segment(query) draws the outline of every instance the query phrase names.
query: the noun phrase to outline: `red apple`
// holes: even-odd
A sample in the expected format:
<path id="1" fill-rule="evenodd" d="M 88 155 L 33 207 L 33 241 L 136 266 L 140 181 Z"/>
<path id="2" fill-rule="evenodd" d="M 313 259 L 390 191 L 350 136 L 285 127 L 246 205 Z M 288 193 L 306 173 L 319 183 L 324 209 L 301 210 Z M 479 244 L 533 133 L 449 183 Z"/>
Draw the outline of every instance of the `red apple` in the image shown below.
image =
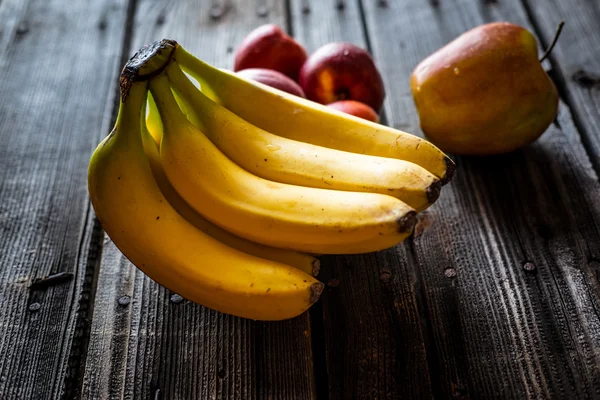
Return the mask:
<path id="1" fill-rule="evenodd" d="M 353 100 L 342 100 L 332 103 L 328 104 L 327 106 L 332 108 L 346 113 L 358 117 L 374 122 L 379 122 L 379 117 L 377 113 L 369 106 L 363 103 Z"/>
<path id="2" fill-rule="evenodd" d="M 272 24 L 267 24 L 259 27 L 248 34 L 236 51 L 234 63 L 234 71 L 238 71 L 250 68 L 262 68 L 276 70 L 288 76 L 293 80 L 297 80 L 299 71 L 308 56 L 305 49 L 297 42 L 283 31 L 279 26 Z"/>
<path id="3" fill-rule="evenodd" d="M 368 52 L 350 43 L 329 43 L 316 50 L 306 61 L 300 71 L 299 82 L 308 99 L 324 104 L 328 104 L 340 100 L 357 100 L 370 106 L 378 113 L 385 97 L 385 90 L 381 76 Z"/>
<path id="4" fill-rule="evenodd" d="M 247 79 L 253 80 L 303 98 L 306 96 L 298 84 L 287 76 L 277 71 L 268 69 L 258 68 L 251 68 L 249 69 L 245 69 L 237 72 L 237 74 Z"/>

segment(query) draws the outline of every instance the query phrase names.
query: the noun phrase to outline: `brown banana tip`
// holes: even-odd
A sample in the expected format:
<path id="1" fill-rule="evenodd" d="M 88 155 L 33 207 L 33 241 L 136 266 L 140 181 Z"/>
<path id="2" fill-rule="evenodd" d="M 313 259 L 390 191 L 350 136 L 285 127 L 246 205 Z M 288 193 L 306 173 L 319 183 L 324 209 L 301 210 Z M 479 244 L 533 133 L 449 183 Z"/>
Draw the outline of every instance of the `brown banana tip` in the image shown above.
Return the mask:
<path id="1" fill-rule="evenodd" d="M 456 169 L 456 165 L 453 160 L 448 157 L 445 157 L 444 159 L 446 166 L 446 171 L 444 176 L 441 180 L 441 184 L 444 185 L 450 182 L 452 179 L 455 173 Z"/>
<path id="2" fill-rule="evenodd" d="M 401 217 L 397 220 L 398 226 L 398 231 L 399 233 L 403 233 L 412 232 L 415 226 L 417 221 L 416 212 L 412 211 L 410 211 Z"/>
<path id="3" fill-rule="evenodd" d="M 174 51 L 179 46 L 176 41 L 168 39 L 163 39 L 144 46 L 133 55 L 124 66 L 120 76 L 120 85 L 122 101 L 126 97 L 133 82 L 140 81 L 146 81 L 160 74 L 170 62 Z"/>
<path id="4" fill-rule="evenodd" d="M 320 282 L 316 282 L 316 283 L 311 284 L 310 289 L 311 294 L 309 300 L 311 304 L 316 302 L 319 298 L 324 288 L 324 284 Z"/>
<path id="5" fill-rule="evenodd" d="M 426 193 L 427 199 L 430 204 L 435 202 L 439 197 L 441 190 L 442 184 L 440 180 L 436 180 L 426 189 Z"/>
<path id="6" fill-rule="evenodd" d="M 312 275 L 316 277 L 319 274 L 320 270 L 320 262 L 318 259 L 314 259 L 312 263 Z"/>

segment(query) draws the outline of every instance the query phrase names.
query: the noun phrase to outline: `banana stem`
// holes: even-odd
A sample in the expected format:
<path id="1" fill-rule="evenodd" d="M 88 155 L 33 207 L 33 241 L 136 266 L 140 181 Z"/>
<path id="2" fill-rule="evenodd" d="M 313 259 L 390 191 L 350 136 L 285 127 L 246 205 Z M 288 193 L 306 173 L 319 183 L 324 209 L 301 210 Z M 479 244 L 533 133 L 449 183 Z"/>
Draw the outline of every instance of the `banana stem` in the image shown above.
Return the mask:
<path id="1" fill-rule="evenodd" d="M 117 139 L 121 136 L 125 140 L 132 140 L 141 145 L 141 138 L 140 134 L 141 124 L 143 117 L 142 110 L 146 101 L 147 89 L 147 82 L 134 82 L 131 84 L 121 85 L 121 99 L 118 113 L 114 128 L 110 135 L 115 134 Z M 122 135 L 118 132 L 124 132 Z"/>
<path id="2" fill-rule="evenodd" d="M 183 70 L 187 72 L 199 82 L 202 90 L 212 101 L 217 101 L 218 97 L 213 91 L 211 86 L 218 82 L 222 73 L 216 68 L 204 62 L 185 50 L 181 45 L 178 45 L 173 54 L 173 59 L 177 61 Z M 212 85 L 208 83 L 212 81 Z"/>
<path id="3" fill-rule="evenodd" d="M 166 72 L 169 79 L 173 85 L 174 89 L 178 90 L 191 109 L 192 107 L 192 113 L 196 122 L 200 123 L 200 119 L 197 115 L 215 107 L 215 103 L 192 83 L 180 68 L 177 63 L 173 63 L 169 67 Z"/>
<path id="4" fill-rule="evenodd" d="M 201 93 L 198 89 L 183 72 L 175 60 L 165 71 L 166 74 L 171 84 L 172 89 L 180 107 L 184 112 L 191 123 L 198 128 L 203 130 L 204 126 L 199 116 L 202 112 L 206 112 L 207 108 L 214 104 L 210 99 Z"/>

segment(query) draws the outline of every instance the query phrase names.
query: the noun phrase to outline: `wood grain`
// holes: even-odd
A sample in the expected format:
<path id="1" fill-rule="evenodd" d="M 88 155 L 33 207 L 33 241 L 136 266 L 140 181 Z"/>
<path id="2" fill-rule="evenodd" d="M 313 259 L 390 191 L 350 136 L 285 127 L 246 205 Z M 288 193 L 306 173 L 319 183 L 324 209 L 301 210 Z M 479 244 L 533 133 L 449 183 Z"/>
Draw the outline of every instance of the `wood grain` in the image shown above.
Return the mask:
<path id="1" fill-rule="evenodd" d="M 599 229 L 600 185 L 567 107 L 562 103 L 557 121 L 535 145 L 508 155 L 483 158 L 459 157 L 457 177 L 442 193 L 439 201 L 424 216 L 415 239 L 413 256 L 421 278 L 425 316 L 434 344 L 427 349 L 435 398 L 596 398 L 600 392 L 599 356 L 600 324 L 598 283 L 592 266 L 600 246 Z M 418 119 L 409 88 L 409 75 L 419 61 L 469 28 L 488 21 L 505 20 L 531 27 L 525 11 L 519 2 L 440 1 L 434 2 L 408 0 L 381 7 L 372 2 L 364 2 L 368 30 L 376 60 L 383 70 L 389 94 L 385 106 L 390 125 L 420 134 Z"/>
<path id="2" fill-rule="evenodd" d="M 315 397 L 315 389 L 312 363 L 310 326 L 307 313 L 295 319 L 276 323 L 255 322 L 221 314 L 179 298 L 152 281 L 128 262 L 108 239 L 99 274 L 93 326 L 82 391 L 83 398 L 188 399 L 310 399 Z M 269 21 L 284 25 L 285 11 L 282 3 L 277 1 L 216 1 L 199 3 L 191 0 L 178 2 L 140 0 L 136 10 L 131 54 L 143 44 L 163 38 L 175 39 L 188 50 L 214 65 L 231 68 L 234 49 L 251 29 Z"/>
<path id="3" fill-rule="evenodd" d="M 66 7 L 63 1 L 3 0 L 0 5 L 0 139 L 0 233 L 2 247 L 0 257 L 0 399 L 58 398 L 71 392 L 73 380 L 77 374 L 82 333 L 85 329 L 84 314 L 94 270 L 88 267 L 93 253 L 92 239 L 93 225 L 87 197 L 87 162 L 98 140 L 108 129 L 108 104 L 112 104 L 109 85 L 116 77 L 116 61 L 120 55 L 120 43 L 126 7 L 125 1 L 83 3 L 78 2 Z M 33 280 L 61 272 L 73 276 L 47 287 L 31 288 Z M 98 18 L 102 15 L 110 16 L 104 29 L 97 29 Z"/>
<path id="4" fill-rule="evenodd" d="M 320 279 L 329 285 L 321 298 L 326 354 L 327 378 L 318 377 L 328 386 L 326 394 L 332 399 L 350 399 L 396 398 L 400 394 L 408 398 L 429 398 L 432 391 L 426 357 L 426 333 L 422 331 L 421 314 L 418 305 L 418 294 L 415 289 L 418 279 L 416 269 L 409 263 L 405 247 L 401 245 L 383 252 L 354 256 L 323 257 Z M 354 1 L 331 1 L 291 1 L 292 30 L 298 40 L 306 46 L 309 53 L 329 42 L 338 41 L 350 42 L 368 49 L 368 41 L 365 35 L 360 5 Z M 314 332 L 315 341 L 319 340 L 318 333 Z"/>
<path id="5" fill-rule="evenodd" d="M 0 187 L 0 399 L 70 398 L 201 399 L 491 398 L 514 399 L 563 398 L 600 399 L 600 172 L 599 30 L 600 6 L 594 1 L 480 0 L 399 1 L 317 0 L 214 0 L 207 2 L 152 0 L 120 0 L 85 2 L 0 0 Z M 421 135 L 408 84 L 409 73 L 420 60 L 470 27 L 489 21 L 506 20 L 527 26 L 547 44 L 559 19 L 568 23 L 547 65 L 564 98 L 556 121 L 535 145 L 502 157 L 458 158 L 459 173 L 432 208 L 422 214 L 415 238 L 404 245 L 376 254 L 323 258 L 321 279 L 329 285 L 312 314 L 279 323 L 255 322 L 223 315 L 187 301 L 160 287 L 129 263 L 108 239 L 100 236 L 87 200 L 86 169 L 91 152 L 113 123 L 118 73 L 125 58 L 143 44 L 164 37 L 173 37 L 198 56 L 221 67 L 231 67 L 234 49 L 248 31 L 266 21 L 284 25 L 311 51 L 330 41 L 349 41 L 371 49 L 386 83 L 385 121 L 392 126 Z M 73 274 L 53 285 L 30 288 L 34 280 L 58 273 Z M 87 357 L 88 323 L 94 309 Z"/>

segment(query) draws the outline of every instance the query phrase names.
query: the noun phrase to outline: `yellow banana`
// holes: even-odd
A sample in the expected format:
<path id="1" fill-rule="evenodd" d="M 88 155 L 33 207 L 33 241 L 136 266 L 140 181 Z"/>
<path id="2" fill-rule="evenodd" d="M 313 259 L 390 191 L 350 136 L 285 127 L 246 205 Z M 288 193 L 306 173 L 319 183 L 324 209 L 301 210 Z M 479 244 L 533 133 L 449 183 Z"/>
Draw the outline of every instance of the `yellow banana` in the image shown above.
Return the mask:
<path id="1" fill-rule="evenodd" d="M 199 81 L 202 91 L 248 122 L 269 132 L 286 138 L 321 146 L 360 154 L 401 159 L 415 163 L 423 167 L 446 183 L 451 179 L 455 168 L 453 161 L 434 145 L 428 141 L 411 134 L 340 112 L 331 108 L 242 77 L 232 72 L 215 68 L 199 60 L 178 44 L 174 44 L 175 48 L 173 58 L 190 74 Z"/>
<path id="2" fill-rule="evenodd" d="M 276 247 L 312 253 L 324 253 L 329 254 L 370 252 L 390 247 L 398 243 L 411 234 L 416 219 L 414 210 L 396 198 L 382 194 L 340 191 L 289 185 L 266 180 L 251 174 L 227 158 L 200 130 L 190 123 L 180 109 L 174 97 L 166 75 L 161 75 L 150 81 L 150 89 L 157 104 L 164 127 L 160 148 L 161 162 L 171 184 L 190 205 L 207 219 L 233 233 L 252 241 Z"/>
<path id="3" fill-rule="evenodd" d="M 141 111 L 146 100 L 147 82 L 136 82 L 136 63 L 130 61 L 129 69 L 124 71 L 121 81 L 121 104 L 115 128 L 99 145 L 91 158 L 88 173 L 88 188 L 94 209 L 105 230 L 123 254 L 152 279 L 191 300 L 222 312 L 253 319 L 278 320 L 296 317 L 317 300 L 323 286 L 312 277 L 299 270 L 283 264 L 249 255 L 229 247 L 198 230 L 173 209 L 156 184 L 142 144 L 140 126 L 144 117 Z"/>
<path id="4" fill-rule="evenodd" d="M 156 142 L 162 135 L 162 123 L 159 116 L 155 115 L 158 111 L 154 108 L 150 108 L 147 119 L 153 123 L 154 133 L 150 134 L 148 129 L 142 123 L 142 139 L 146 155 L 149 160 L 154 177 L 161 191 L 171 206 L 189 222 L 203 232 L 231 247 L 252 255 L 283 263 L 299 269 L 315 277 L 319 272 L 320 264 L 319 260 L 307 254 L 276 248 L 270 247 L 249 241 L 234 235 L 215 225 L 204 218 L 194 210 L 182 199 L 169 182 L 160 161 L 159 151 Z"/>
<path id="5" fill-rule="evenodd" d="M 240 166 L 255 175 L 273 181 L 301 186 L 350 191 L 388 194 L 401 200 L 418 211 L 422 211 L 434 202 L 439 196 L 441 185 L 440 181 L 425 169 L 413 163 L 402 160 L 357 154 L 314 145 L 289 139 L 269 133 L 249 123 L 226 108 L 213 101 L 196 88 L 174 61 L 166 67 L 166 72 L 176 92 L 186 105 L 189 118 L 223 153 Z"/>

